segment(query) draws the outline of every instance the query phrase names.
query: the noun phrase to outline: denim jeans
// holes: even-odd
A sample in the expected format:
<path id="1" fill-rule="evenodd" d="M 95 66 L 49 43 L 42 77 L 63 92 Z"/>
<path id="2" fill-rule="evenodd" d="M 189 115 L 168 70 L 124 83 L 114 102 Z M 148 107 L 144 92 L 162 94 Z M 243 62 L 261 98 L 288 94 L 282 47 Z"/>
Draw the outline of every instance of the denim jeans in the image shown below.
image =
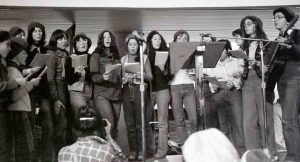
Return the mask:
<path id="1" fill-rule="evenodd" d="M 54 128 L 53 124 L 53 120 L 52 116 L 53 112 L 52 113 L 51 108 L 50 101 L 47 99 L 42 99 L 40 106 L 41 122 L 42 131 L 42 135 L 41 139 L 40 148 L 43 148 L 41 152 L 42 156 L 41 155 L 42 161 L 49 161 L 53 162 L 56 161 L 55 149 L 53 143 L 54 145 L 53 134 Z"/>
<path id="2" fill-rule="evenodd" d="M 300 90 L 300 61 L 296 62 L 286 62 L 284 73 L 282 74 L 278 83 L 278 88 L 279 96 L 282 108 L 282 113 L 283 133 L 286 144 L 287 151 L 287 155 L 286 160 L 293 160 L 300 161 L 300 139 L 298 121 L 298 113 Z"/>
<path id="3" fill-rule="evenodd" d="M 156 103 L 157 104 L 158 118 L 158 126 L 159 130 L 158 137 L 158 147 L 157 152 L 166 154 L 168 150 L 168 143 L 167 145 L 168 139 L 168 111 L 170 99 L 171 98 L 169 89 L 164 89 L 166 90 L 155 91 L 157 92 L 152 92 L 152 103 L 153 107 Z"/>
<path id="4" fill-rule="evenodd" d="M 242 88 L 243 110 L 243 122 L 245 141 L 245 145 L 247 150 L 267 147 L 263 145 L 265 142 L 264 135 L 266 131 L 267 137 L 267 146 L 271 152 L 275 150 L 275 136 L 274 132 L 273 111 L 273 107 L 271 103 L 267 102 L 266 103 L 267 130 L 264 130 L 263 104 L 263 96 L 261 86 L 261 80 L 256 74 L 255 70 L 249 70 L 248 77 L 245 81 Z"/>
<path id="5" fill-rule="evenodd" d="M 102 118 L 106 118 L 111 124 L 112 128 L 111 129 L 111 135 L 115 140 L 118 134 L 117 127 L 118 129 L 118 123 L 120 115 L 121 107 L 121 101 L 119 100 L 113 101 L 115 100 L 110 100 L 102 96 L 98 96 L 96 99 L 95 104 L 96 102 L 95 106 L 97 110 L 98 111 L 99 111 L 102 116 Z"/>
<path id="6" fill-rule="evenodd" d="M 140 89 L 139 85 L 134 85 L 131 87 L 127 86 L 129 85 L 124 85 L 123 88 L 123 106 L 125 122 L 127 127 L 127 132 L 129 147 L 130 151 L 136 151 L 134 152 L 142 151 L 142 133 L 141 112 L 141 100 Z M 151 144 L 153 143 L 152 140 L 153 140 L 152 133 L 149 123 L 151 117 L 152 111 L 149 101 L 148 96 L 149 98 L 149 92 L 147 92 L 147 88 L 145 88 L 145 94 L 144 92 L 145 101 L 144 105 L 145 111 L 145 120 L 146 144 L 147 152 L 151 152 L 153 148 Z"/>
<path id="7" fill-rule="evenodd" d="M 222 89 L 213 95 L 213 99 L 215 103 L 216 108 L 218 112 L 218 114 L 220 126 L 221 131 L 230 139 L 231 139 L 233 143 L 238 150 L 238 151 L 241 155 L 244 151 L 244 143 L 243 122 L 243 114 L 242 101 L 241 90 L 238 90 L 235 88 L 231 90 L 227 89 Z"/>
<path id="8" fill-rule="evenodd" d="M 10 157 L 9 147 L 8 142 L 8 113 L 5 111 L 1 111 L 0 114 L 0 161 L 7 162 L 9 161 Z M 5 107 L 5 106 L 0 104 L 1 108 L 4 109 Z"/>
<path id="9" fill-rule="evenodd" d="M 176 124 L 176 130 L 178 137 L 178 142 L 179 144 L 183 144 L 185 140 L 186 140 L 188 136 L 185 123 L 185 115 L 183 107 L 184 104 L 191 126 L 191 133 L 196 132 L 197 130 L 197 121 L 196 100 L 196 96 L 193 84 L 181 84 L 179 85 L 171 85 L 172 108 L 173 113 Z"/>

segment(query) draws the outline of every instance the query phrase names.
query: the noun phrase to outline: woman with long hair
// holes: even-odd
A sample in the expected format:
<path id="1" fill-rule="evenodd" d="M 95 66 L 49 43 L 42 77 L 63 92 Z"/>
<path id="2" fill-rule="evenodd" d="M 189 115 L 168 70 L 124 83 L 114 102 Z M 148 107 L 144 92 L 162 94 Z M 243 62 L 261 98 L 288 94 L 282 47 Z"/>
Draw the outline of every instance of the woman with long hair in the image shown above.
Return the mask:
<path id="1" fill-rule="evenodd" d="M 273 120 L 273 112 L 271 103 L 267 102 L 266 103 L 267 130 L 264 129 L 263 103 L 262 84 L 262 75 L 261 68 L 265 65 L 261 65 L 261 57 L 260 53 L 261 51 L 260 42 L 256 41 L 251 41 L 247 40 L 243 43 L 245 43 L 246 54 L 248 55 L 248 60 L 245 61 L 242 90 L 243 112 L 243 122 L 245 141 L 246 150 L 254 149 L 259 148 L 264 148 L 268 147 L 272 153 L 275 148 L 275 140 Z M 246 38 L 261 39 L 268 39 L 263 29 L 263 25 L 262 20 L 254 16 L 247 16 L 242 19 L 240 23 L 240 27 L 245 35 Z M 265 133 L 267 133 L 267 146 L 264 145 L 265 141 L 264 136 Z M 266 62 L 269 60 L 265 52 L 264 61 Z"/>
<path id="2" fill-rule="evenodd" d="M 108 119 L 111 124 L 112 124 L 112 128 L 111 133 L 113 138 L 117 138 L 117 131 L 118 123 L 120 115 L 121 107 L 121 88 L 122 84 L 121 75 L 121 71 L 118 73 L 110 73 L 106 72 L 106 66 L 112 65 L 119 64 L 121 68 L 120 58 L 115 36 L 111 31 L 106 30 L 99 34 L 97 46 L 90 59 L 90 66 L 91 80 L 94 85 L 94 100 L 96 109 L 101 113 L 102 117 Z"/>
<path id="3" fill-rule="evenodd" d="M 169 64 L 168 60 L 165 65 L 155 65 L 156 58 L 156 51 L 168 51 L 168 48 L 164 39 L 161 34 L 156 31 L 151 31 L 147 37 L 147 49 L 146 51 L 148 55 L 150 61 L 152 74 L 153 74 L 153 78 L 151 82 L 151 96 L 152 106 L 154 107 L 155 104 L 157 104 L 158 118 L 158 126 L 159 130 L 158 139 L 158 148 L 157 152 L 154 156 L 157 160 L 165 157 L 168 150 L 168 111 L 170 99 L 171 98 L 168 84 L 169 80 Z"/>

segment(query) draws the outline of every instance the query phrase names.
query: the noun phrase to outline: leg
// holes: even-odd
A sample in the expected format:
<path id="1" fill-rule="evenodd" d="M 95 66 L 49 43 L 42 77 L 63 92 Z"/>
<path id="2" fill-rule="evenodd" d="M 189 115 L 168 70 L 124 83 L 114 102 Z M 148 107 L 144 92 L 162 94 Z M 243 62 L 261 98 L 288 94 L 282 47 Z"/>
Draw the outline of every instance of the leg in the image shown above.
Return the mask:
<path id="1" fill-rule="evenodd" d="M 7 112 L 3 111 L 5 112 L 0 112 L 0 161 L 7 162 L 9 161 L 10 154 L 9 150 L 10 150 L 8 146 L 8 129 Z M 5 105 L 0 105 L 3 106 Z"/>
<path id="2" fill-rule="evenodd" d="M 228 92 L 232 94 L 230 94 L 228 100 L 230 111 L 232 115 L 232 121 L 231 119 L 232 126 L 233 142 L 235 146 L 240 154 L 241 155 L 244 153 L 245 149 L 244 141 L 243 124 L 243 115 L 242 100 L 241 91 L 236 89 L 233 90 Z"/>
<path id="3" fill-rule="evenodd" d="M 256 149 L 257 148 L 261 148 L 261 143 L 262 141 L 261 136 L 261 132 L 259 127 L 258 126 L 258 113 L 255 102 L 255 95 L 253 87 L 243 86 L 242 92 L 243 108 L 243 121 L 244 133 L 246 150 Z M 246 83 L 248 81 L 247 79 Z"/>
<path id="4" fill-rule="evenodd" d="M 117 100 L 119 101 L 111 101 L 113 109 L 114 121 L 115 121 L 114 124 L 115 122 L 114 129 L 114 133 L 112 134 L 115 134 L 115 138 L 117 137 L 118 133 L 118 124 L 120 116 L 121 108 L 121 101 Z"/>
<path id="5" fill-rule="evenodd" d="M 218 93 L 213 94 L 212 99 L 213 97 L 214 105 L 216 106 L 218 117 L 220 128 L 220 129 L 230 140 L 230 135 L 228 119 L 228 114 L 229 106 L 227 102 L 227 91 L 226 89 L 222 89 L 217 92 Z"/>
<path id="6" fill-rule="evenodd" d="M 278 90 L 280 98 L 280 100 L 282 104 L 282 117 L 283 133 L 286 144 L 287 151 L 287 155 L 286 160 L 300 160 L 299 154 L 300 146 L 299 125 L 298 127 L 297 120 L 298 120 L 297 111 L 299 104 L 298 98 L 299 96 L 299 89 L 297 85 L 288 85 L 283 83 L 279 83 L 278 86 Z"/>
<path id="7" fill-rule="evenodd" d="M 158 120 L 159 133 L 158 136 L 158 148 L 157 152 L 159 156 L 155 157 L 157 158 L 161 158 L 165 156 L 168 150 L 168 143 L 167 145 L 168 137 L 168 110 L 170 98 L 170 94 L 169 89 L 165 89 L 167 90 L 162 90 L 157 92 L 157 94 L 155 98 L 157 102 Z"/>
<path id="8" fill-rule="evenodd" d="M 185 116 L 183 106 L 183 98 L 181 91 L 183 90 L 182 85 L 171 85 L 171 89 L 172 105 L 172 110 L 174 117 L 176 126 L 176 130 L 178 138 L 178 143 L 182 145 L 187 137 L 187 133 L 185 123 Z"/>
<path id="9" fill-rule="evenodd" d="M 43 149 L 42 150 L 42 160 L 45 161 L 55 161 L 56 157 L 54 149 L 53 140 L 53 121 L 50 103 L 48 99 L 44 99 L 41 101 L 40 110 L 41 116 L 42 122 L 41 120 L 42 131 L 41 144 L 40 148 L 47 147 Z"/>
<path id="10" fill-rule="evenodd" d="M 129 148 L 130 152 L 136 152 L 137 150 L 136 135 L 137 137 L 135 125 L 134 107 L 130 94 L 130 89 L 129 87 L 125 85 L 123 89 L 123 103 L 124 117 L 127 129 L 127 134 L 128 138 Z"/>
<path id="11" fill-rule="evenodd" d="M 184 85 L 185 97 L 184 95 L 183 102 L 184 104 L 186 109 L 191 126 L 191 133 L 193 133 L 197 131 L 197 118 L 196 101 L 196 94 L 194 88 L 195 87 L 191 84 L 187 84 L 189 85 Z"/>

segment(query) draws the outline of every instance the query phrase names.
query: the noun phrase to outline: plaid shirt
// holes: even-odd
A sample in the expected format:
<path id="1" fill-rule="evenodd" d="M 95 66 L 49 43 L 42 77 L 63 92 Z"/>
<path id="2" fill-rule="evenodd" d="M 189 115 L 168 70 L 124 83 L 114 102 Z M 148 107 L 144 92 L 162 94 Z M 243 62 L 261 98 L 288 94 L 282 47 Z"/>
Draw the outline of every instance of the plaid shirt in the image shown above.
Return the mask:
<path id="1" fill-rule="evenodd" d="M 58 161 L 61 162 L 110 162 L 115 159 L 115 153 L 110 143 L 99 137 L 95 136 L 89 136 L 81 138 L 80 139 L 79 137 L 75 143 L 69 146 L 63 147 L 60 151 L 58 155 Z"/>

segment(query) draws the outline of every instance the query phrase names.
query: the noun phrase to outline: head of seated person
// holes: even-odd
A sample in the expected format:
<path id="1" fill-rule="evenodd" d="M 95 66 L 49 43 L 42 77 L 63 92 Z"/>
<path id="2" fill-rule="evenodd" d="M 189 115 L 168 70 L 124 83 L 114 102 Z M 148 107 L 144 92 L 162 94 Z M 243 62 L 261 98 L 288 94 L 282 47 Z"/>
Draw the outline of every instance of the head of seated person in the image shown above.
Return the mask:
<path id="1" fill-rule="evenodd" d="M 104 139 L 105 139 L 106 135 L 104 127 L 106 126 L 105 123 L 106 125 L 105 121 L 102 120 L 100 113 L 99 113 L 93 109 L 83 106 L 84 107 L 80 107 L 76 112 L 75 116 L 74 127 L 73 131 L 76 137 L 80 137 L 91 136 L 93 135 L 98 136 Z"/>
<path id="2" fill-rule="evenodd" d="M 217 129 L 213 128 L 208 129 L 200 131 L 191 134 L 185 142 L 182 148 L 183 150 L 183 157 L 185 161 L 186 162 L 239 162 L 240 160 L 239 156 L 235 148 L 231 142 L 229 140 L 222 132 Z"/>

